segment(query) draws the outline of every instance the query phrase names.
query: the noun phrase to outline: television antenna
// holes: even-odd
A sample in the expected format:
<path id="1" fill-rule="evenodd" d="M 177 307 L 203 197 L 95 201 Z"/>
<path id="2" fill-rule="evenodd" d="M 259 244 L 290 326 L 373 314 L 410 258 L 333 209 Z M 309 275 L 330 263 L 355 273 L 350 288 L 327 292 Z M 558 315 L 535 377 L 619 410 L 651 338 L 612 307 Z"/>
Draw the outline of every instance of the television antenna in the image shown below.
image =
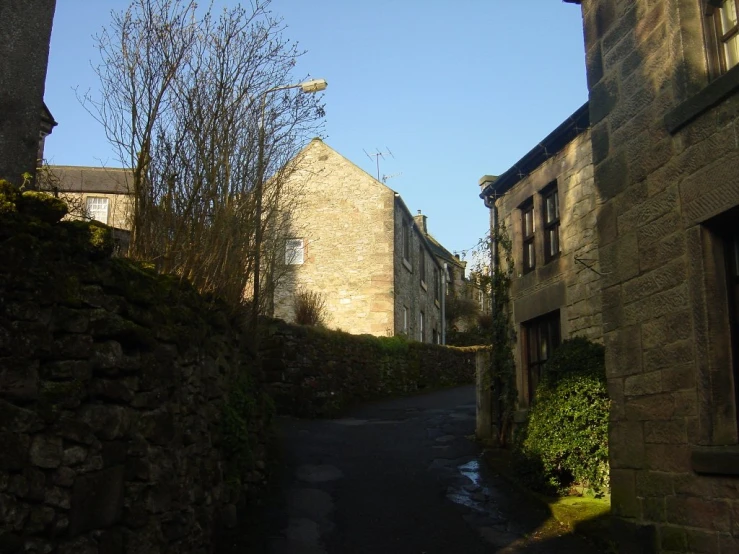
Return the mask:
<path id="1" fill-rule="evenodd" d="M 402 172 L 397 172 L 399 173 L 395 173 L 388 175 L 384 175 L 382 176 L 382 180 L 383 184 L 386 184 L 389 179 L 402 175 Z"/>
<path id="2" fill-rule="evenodd" d="M 394 158 L 393 153 L 386 146 L 386 150 L 383 154 L 380 150 L 376 148 L 374 153 L 370 154 L 364 148 L 363 150 L 369 159 L 375 161 L 377 172 L 377 180 L 379 181 L 381 180 L 380 175 L 380 161 L 379 163 L 380 158 L 385 159 L 385 155 L 388 155 Z"/>

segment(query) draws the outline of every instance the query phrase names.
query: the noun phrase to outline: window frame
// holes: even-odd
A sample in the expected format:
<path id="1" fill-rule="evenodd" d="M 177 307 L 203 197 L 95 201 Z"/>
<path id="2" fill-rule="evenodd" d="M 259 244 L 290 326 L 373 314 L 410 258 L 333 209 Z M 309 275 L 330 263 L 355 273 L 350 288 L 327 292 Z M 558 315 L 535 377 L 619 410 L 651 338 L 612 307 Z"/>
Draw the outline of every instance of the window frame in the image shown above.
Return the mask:
<path id="1" fill-rule="evenodd" d="M 284 265 L 303 265 L 305 262 L 305 244 L 304 239 L 298 238 L 289 238 L 285 240 L 285 250 Z M 288 245 L 292 242 L 300 244 L 299 248 L 299 262 L 297 257 L 288 259 L 289 252 L 297 252 L 298 250 L 292 248 Z"/>
<path id="2" fill-rule="evenodd" d="M 544 237 L 544 264 L 548 263 L 559 257 L 561 253 L 560 228 L 560 211 L 558 189 L 555 182 L 541 192 L 542 200 L 542 217 Z M 548 200 L 553 197 L 555 200 L 555 218 L 548 222 Z M 550 234 L 553 230 L 556 234 L 557 251 L 553 255 L 551 252 L 551 241 Z"/>
<path id="3" fill-rule="evenodd" d="M 535 239 L 536 233 L 534 203 L 532 197 L 520 206 L 521 218 L 522 254 L 522 259 L 523 273 L 526 274 L 536 269 L 536 252 Z M 526 218 L 529 213 L 531 214 L 530 220 L 531 224 L 531 232 L 527 235 L 527 223 Z"/>
<path id="4" fill-rule="evenodd" d="M 562 340 L 561 331 L 560 311 L 556 310 L 522 323 L 522 355 L 525 383 L 523 389 L 525 393 L 525 399 L 530 406 L 534 398 L 536 388 L 541 379 L 542 369 L 554 350 L 560 345 Z M 542 350 L 542 337 L 544 337 L 545 351 Z"/>
<path id="5" fill-rule="evenodd" d="M 110 198 L 99 196 L 90 195 L 85 197 L 85 211 L 88 217 L 92 220 L 98 221 L 107 225 L 110 219 Z M 104 201 L 105 207 L 105 220 L 99 219 L 91 214 L 96 213 L 99 210 L 91 210 L 90 207 L 91 201 Z"/>
<path id="6" fill-rule="evenodd" d="M 424 321 L 425 315 L 423 310 L 419 310 L 419 340 L 420 342 L 424 342 Z"/>
<path id="7" fill-rule="evenodd" d="M 420 281 L 422 285 L 426 285 L 426 261 L 425 250 L 423 244 L 419 244 L 419 269 Z"/>
<path id="8" fill-rule="evenodd" d="M 711 309 L 715 313 L 725 313 L 728 326 L 726 330 L 729 345 L 729 351 L 724 353 L 718 360 L 717 367 L 728 361 L 733 382 L 733 401 L 737 440 L 739 441 L 739 231 L 736 227 L 736 219 L 739 215 L 739 207 L 735 207 L 713 218 L 705 226 L 710 235 L 714 244 L 713 255 L 717 269 L 714 277 L 716 289 L 712 299 L 716 302 Z M 720 336 L 713 335 L 714 343 L 721 345 Z"/>
<path id="9" fill-rule="evenodd" d="M 735 64 L 729 66 L 726 53 L 726 45 L 733 39 L 739 40 L 739 22 L 726 32 L 724 32 L 721 17 L 724 1 L 733 2 L 738 16 L 739 14 L 739 0 L 704 0 L 704 7 L 703 29 L 709 80 L 713 80 L 724 74 L 732 68 L 739 65 L 739 58 Z"/>
<path id="10" fill-rule="evenodd" d="M 441 299 L 441 286 L 440 273 L 438 268 L 434 266 L 434 294 L 435 294 L 434 298 L 437 303 L 439 303 Z"/>
<path id="11" fill-rule="evenodd" d="M 402 255 L 404 260 L 410 263 L 411 253 L 411 233 L 410 224 L 407 220 L 403 220 L 402 225 Z"/>
<path id="12" fill-rule="evenodd" d="M 694 290 L 691 296 L 693 333 L 695 338 L 696 366 L 695 389 L 699 399 L 698 406 L 699 422 L 697 440 L 691 440 L 691 463 L 693 471 L 698 474 L 717 476 L 739 476 L 739 312 L 739 281 L 737 264 L 739 240 L 735 222 L 739 216 L 739 206 L 728 200 L 725 210 L 702 220 L 697 227 L 688 233 L 689 249 L 701 262 L 689 269 L 689 280 Z M 732 260 L 735 266 L 731 271 Z"/>

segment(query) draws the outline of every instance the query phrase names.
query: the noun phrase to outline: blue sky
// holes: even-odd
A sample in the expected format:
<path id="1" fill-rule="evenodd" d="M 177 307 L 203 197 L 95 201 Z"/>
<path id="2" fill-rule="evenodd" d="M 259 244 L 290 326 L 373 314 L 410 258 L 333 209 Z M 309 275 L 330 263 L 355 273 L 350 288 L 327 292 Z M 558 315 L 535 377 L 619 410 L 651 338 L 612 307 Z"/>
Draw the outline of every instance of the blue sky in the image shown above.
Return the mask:
<path id="1" fill-rule="evenodd" d="M 299 61 L 295 75 L 297 81 L 308 74 L 327 79 L 325 142 L 374 176 L 376 163 L 363 152 L 391 151 L 394 156 L 380 160 L 380 175 L 390 175 L 386 185 L 399 192 L 413 213 L 421 209 L 428 217 L 429 231 L 451 251 L 467 251 L 487 232 L 488 212 L 478 195 L 478 179 L 485 174 L 501 174 L 587 100 L 580 6 L 549 0 L 512 1 L 500 0 L 272 0 L 271 9 L 287 23 L 286 36 L 308 51 Z M 111 9 L 125 9 L 128 0 L 57 0 L 52 36 L 45 99 L 59 125 L 47 140 L 45 153 L 51 164 L 118 166 L 99 124 L 79 105 L 73 89 L 97 91 L 98 85 L 90 64 L 99 60 L 92 36 L 108 23 Z M 216 6 L 237 2 L 217 0 Z"/>

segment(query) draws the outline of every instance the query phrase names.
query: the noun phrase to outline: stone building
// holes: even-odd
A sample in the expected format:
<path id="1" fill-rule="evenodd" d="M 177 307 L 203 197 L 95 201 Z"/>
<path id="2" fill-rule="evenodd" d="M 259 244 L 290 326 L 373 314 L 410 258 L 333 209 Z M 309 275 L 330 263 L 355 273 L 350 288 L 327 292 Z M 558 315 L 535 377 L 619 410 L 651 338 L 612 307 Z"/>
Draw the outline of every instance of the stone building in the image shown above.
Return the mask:
<path id="1" fill-rule="evenodd" d="M 737 140 L 739 125 L 739 39 L 735 0 L 633 0 L 629 2 L 606 0 L 568 1 L 580 4 L 583 15 L 595 185 L 600 206 L 596 225 L 602 290 L 602 320 L 612 412 L 610 434 L 612 506 L 619 527 L 618 540 L 622 552 L 739 552 L 739 454 L 738 411 L 739 329 L 739 151 Z"/>
<path id="2" fill-rule="evenodd" d="M 586 103 L 510 168 L 499 176 L 483 176 L 480 181 L 482 191 L 480 195 L 491 210 L 491 227 L 498 225 L 511 240 L 511 253 L 514 263 L 510 292 L 512 321 L 515 327 L 517 344 L 514 350 L 517 370 L 518 408 L 516 421 L 524 421 L 538 383 L 543 363 L 563 339 L 577 335 L 598 341 L 602 339 L 597 242 L 595 235 L 596 217 L 599 204 L 594 186 L 588 108 Z M 498 245 L 500 259 L 505 263 L 506 255 Z"/>
<path id="3" fill-rule="evenodd" d="M 130 230 L 131 200 L 129 193 L 129 184 L 131 180 L 131 170 L 115 168 L 72 166 L 55 166 L 48 166 L 49 176 L 45 183 L 46 187 L 57 193 L 69 203 L 71 215 L 92 218 L 117 229 Z"/>
<path id="4" fill-rule="evenodd" d="M 419 210 L 414 220 L 418 228 L 426 239 L 435 257 L 441 266 L 445 301 L 443 306 L 449 309 L 452 298 L 469 300 L 475 304 L 478 310 L 477 314 L 489 313 L 489 299 L 483 292 L 482 288 L 477 281 L 468 278 L 466 271 L 467 261 L 461 260 L 459 255 L 451 253 L 427 230 L 427 217 Z M 447 332 L 453 329 L 463 331 L 473 326 L 475 317 L 455 316 L 446 309 L 444 315 Z"/>
<path id="5" fill-rule="evenodd" d="M 295 293 L 302 290 L 320 293 L 325 299 L 329 327 L 357 334 L 391 335 L 402 334 L 424 342 L 443 342 L 442 264 L 438 260 L 424 230 L 418 224 L 399 195 L 318 139 L 314 139 L 301 151 L 297 168 L 290 176 L 286 186 L 296 203 L 290 221 L 292 237 L 286 240 L 284 260 L 288 270 L 278 283 L 274 295 L 274 316 L 290 321 L 294 320 Z"/>
<path id="6" fill-rule="evenodd" d="M 42 106 L 40 121 L 39 140 L 37 155 L 37 163 L 39 164 L 43 163 L 44 157 L 45 140 L 52 132 L 54 127 L 58 125 L 50 111 L 44 102 Z"/>

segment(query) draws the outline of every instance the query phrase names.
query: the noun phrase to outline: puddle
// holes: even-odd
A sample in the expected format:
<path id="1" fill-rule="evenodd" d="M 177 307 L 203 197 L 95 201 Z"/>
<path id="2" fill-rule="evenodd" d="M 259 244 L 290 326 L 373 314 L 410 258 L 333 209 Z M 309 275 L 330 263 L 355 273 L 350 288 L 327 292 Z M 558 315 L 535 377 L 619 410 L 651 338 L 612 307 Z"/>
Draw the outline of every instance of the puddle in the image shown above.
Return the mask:
<path id="1" fill-rule="evenodd" d="M 476 458 L 454 468 L 457 473 L 465 479 L 457 479 L 455 484 L 448 487 L 446 497 L 453 502 L 482 513 L 491 513 L 491 508 L 489 501 L 493 494 L 488 487 L 482 485 L 482 478 L 480 472 L 480 463 Z"/>
<path id="2" fill-rule="evenodd" d="M 478 460 L 471 460 L 471 461 L 458 467 L 460 473 L 472 481 L 473 484 L 479 486 L 481 479 L 480 472 L 480 465 Z"/>

